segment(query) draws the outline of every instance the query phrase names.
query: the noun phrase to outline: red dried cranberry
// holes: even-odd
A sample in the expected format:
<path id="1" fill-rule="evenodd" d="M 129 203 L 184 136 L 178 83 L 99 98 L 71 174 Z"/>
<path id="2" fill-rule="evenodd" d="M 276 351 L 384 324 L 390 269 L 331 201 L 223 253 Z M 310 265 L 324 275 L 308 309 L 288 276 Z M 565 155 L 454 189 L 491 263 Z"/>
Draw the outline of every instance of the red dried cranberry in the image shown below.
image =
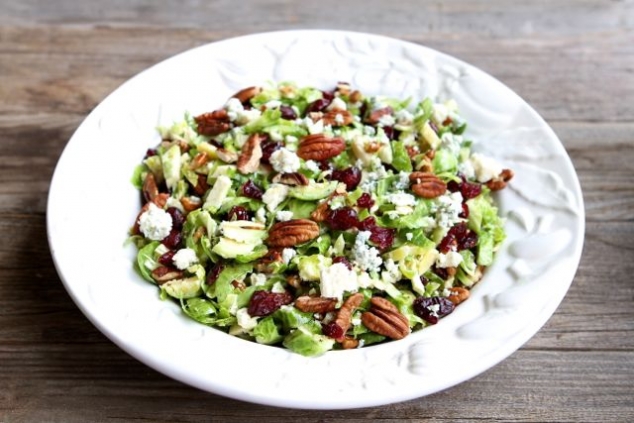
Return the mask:
<path id="1" fill-rule="evenodd" d="M 281 105 L 279 109 L 281 113 L 281 118 L 287 120 L 294 120 L 298 117 L 295 111 L 292 107 L 284 105 Z"/>
<path id="2" fill-rule="evenodd" d="M 217 280 L 221 273 L 224 269 L 224 265 L 220 263 L 218 263 L 210 270 L 207 276 L 206 283 L 208 285 L 213 285 Z"/>
<path id="3" fill-rule="evenodd" d="M 457 249 L 458 244 L 455 235 L 448 233 L 441 241 L 438 246 L 438 251 L 444 254 L 448 253 L 450 251 Z"/>
<path id="4" fill-rule="evenodd" d="M 333 165 L 326 160 L 319 162 L 319 166 L 320 170 L 324 171 L 331 170 Z"/>
<path id="5" fill-rule="evenodd" d="M 385 126 L 384 125 L 383 130 L 388 139 L 393 140 L 395 139 L 395 131 L 393 126 Z"/>
<path id="6" fill-rule="evenodd" d="M 270 164 L 269 160 L 273 152 L 274 152 L 282 147 L 281 143 L 270 140 L 266 140 L 261 144 L 262 151 L 262 155 L 261 162 L 263 163 Z"/>
<path id="7" fill-rule="evenodd" d="M 340 263 L 344 264 L 349 270 L 352 270 L 352 264 L 343 256 L 338 256 L 333 258 L 333 264 Z"/>
<path id="8" fill-rule="evenodd" d="M 174 264 L 173 261 L 173 256 L 174 256 L 176 252 L 174 251 L 168 251 L 160 256 L 158 260 L 159 263 L 165 266 L 171 266 Z"/>
<path id="9" fill-rule="evenodd" d="M 322 333 L 326 336 L 336 339 L 342 339 L 344 336 L 343 328 L 340 326 L 335 322 L 329 322 L 331 323 L 323 324 L 322 327 Z"/>
<path id="10" fill-rule="evenodd" d="M 173 228 L 167 237 L 166 237 L 161 241 L 163 245 L 171 249 L 176 249 L 181 245 L 182 241 L 182 234 L 180 230 L 175 228 Z"/>
<path id="11" fill-rule="evenodd" d="M 466 203 L 462 203 L 462 212 L 458 214 L 458 217 L 465 218 L 465 219 L 469 217 L 469 208 L 467 204 Z"/>
<path id="12" fill-rule="evenodd" d="M 230 221 L 245 220 L 249 220 L 250 218 L 249 213 L 244 207 L 240 206 L 233 206 L 227 214 L 227 218 L 226 220 Z"/>
<path id="13" fill-rule="evenodd" d="M 468 233 L 458 241 L 458 251 L 471 249 L 472 248 L 476 246 L 478 242 L 478 236 L 475 232 L 471 231 L 468 231 Z"/>
<path id="14" fill-rule="evenodd" d="M 376 226 L 376 220 L 373 216 L 369 216 L 359 223 L 359 225 L 357 226 L 359 230 L 365 231 L 369 231 L 371 229 Z"/>
<path id="15" fill-rule="evenodd" d="M 334 230 L 346 230 L 355 227 L 359 224 L 357 212 L 350 207 L 345 207 L 334 210 L 331 210 L 325 222 Z"/>
<path id="16" fill-rule="evenodd" d="M 289 304 L 293 301 L 293 297 L 289 292 L 277 293 L 261 290 L 254 292 L 250 300 L 247 311 L 250 316 L 267 316 L 278 310 L 283 305 Z"/>
<path id="17" fill-rule="evenodd" d="M 378 248 L 382 250 L 389 248 L 393 244 L 396 233 L 396 230 L 382 227 L 376 224 L 376 219 L 372 216 L 370 216 L 358 223 L 357 228 L 362 231 L 371 231 L 370 241 Z"/>
<path id="18" fill-rule="evenodd" d="M 246 197 L 254 199 L 261 200 L 263 195 L 263 190 L 259 187 L 253 182 L 253 181 L 249 180 L 243 184 L 241 188 L 242 195 Z"/>
<path id="19" fill-rule="evenodd" d="M 306 114 L 308 114 L 314 112 L 321 112 L 327 108 L 325 107 L 328 107 L 332 101 L 332 97 L 328 98 L 324 98 L 316 100 L 308 105 L 306 109 Z"/>
<path id="20" fill-rule="evenodd" d="M 482 188 L 481 184 L 470 183 L 465 181 L 460 184 L 460 191 L 464 200 L 465 201 L 476 197 L 481 194 Z"/>
<path id="21" fill-rule="evenodd" d="M 447 183 L 447 189 L 452 193 L 460 191 L 460 183 L 457 182 L 453 180 L 452 180 Z"/>
<path id="22" fill-rule="evenodd" d="M 422 275 L 419 277 L 421 282 L 423 286 L 425 286 L 429 283 L 429 279 Z"/>
<path id="23" fill-rule="evenodd" d="M 182 212 L 178 209 L 174 207 L 170 207 L 165 211 L 171 216 L 172 220 L 172 227 L 179 230 L 182 229 L 183 225 L 185 221 L 185 217 Z"/>
<path id="24" fill-rule="evenodd" d="M 362 175 L 361 170 L 356 167 L 349 167 L 342 170 L 334 170 L 331 175 L 331 180 L 336 180 L 342 182 L 346 184 L 347 191 L 353 191 L 359 184 L 361 180 Z"/>
<path id="25" fill-rule="evenodd" d="M 385 228 L 378 226 L 374 226 L 370 231 L 371 233 L 370 240 L 375 246 L 381 250 L 384 250 L 392 246 L 396 233 L 396 229 Z"/>
<path id="26" fill-rule="evenodd" d="M 370 194 L 367 193 L 363 193 L 357 201 L 357 205 L 358 207 L 368 209 L 372 207 L 375 203 Z"/>
<path id="27" fill-rule="evenodd" d="M 157 150 L 155 149 L 147 149 L 145 156 L 145 158 L 150 157 L 157 155 Z"/>
<path id="28" fill-rule="evenodd" d="M 414 300 L 413 307 L 415 314 L 431 324 L 436 324 L 439 319 L 453 312 L 455 308 L 454 304 L 448 299 L 444 297 L 433 297 L 429 298 L 419 297 Z M 433 310 L 437 308 L 437 311 Z"/>

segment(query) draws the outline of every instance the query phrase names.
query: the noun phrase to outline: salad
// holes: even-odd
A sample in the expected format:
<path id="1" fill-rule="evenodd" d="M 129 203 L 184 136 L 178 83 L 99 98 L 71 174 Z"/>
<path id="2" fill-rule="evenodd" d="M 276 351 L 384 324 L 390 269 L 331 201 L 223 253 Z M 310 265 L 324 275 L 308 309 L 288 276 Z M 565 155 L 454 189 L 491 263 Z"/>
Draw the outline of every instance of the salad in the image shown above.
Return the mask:
<path id="1" fill-rule="evenodd" d="M 469 290 L 479 281 L 506 234 L 490 192 L 503 189 L 514 174 L 491 158 L 471 152 L 471 142 L 463 136 L 466 124 L 453 100 L 439 105 L 428 98 L 418 102 L 381 96 L 367 97 L 346 83 L 339 83 L 333 91 L 282 83 L 265 87 L 248 87 L 233 95 L 222 108 L 196 116 L 186 114 L 183 120 L 159 129 L 162 143 L 149 151 L 134 173 L 133 182 L 142 192 L 143 204 L 130 235 L 138 249 L 136 267 L 141 276 L 158 287 L 162 298 L 176 301 L 187 316 L 201 323 L 257 343 L 282 346 L 305 356 L 319 355 L 329 350 L 357 348 L 408 336 L 412 332 L 433 325 L 469 297 Z"/>

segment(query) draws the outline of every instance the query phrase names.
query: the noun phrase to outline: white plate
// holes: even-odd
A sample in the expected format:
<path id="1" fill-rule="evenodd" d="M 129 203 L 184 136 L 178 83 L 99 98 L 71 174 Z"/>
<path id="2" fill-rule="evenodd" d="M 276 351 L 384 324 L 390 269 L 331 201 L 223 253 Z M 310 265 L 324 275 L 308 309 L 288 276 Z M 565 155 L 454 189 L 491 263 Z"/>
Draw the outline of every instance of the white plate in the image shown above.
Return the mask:
<path id="1" fill-rule="evenodd" d="M 381 405 L 427 395 L 465 381 L 503 360 L 535 334 L 554 312 L 572 282 L 581 254 L 584 231 L 584 211 L 578 179 L 563 147 L 552 130 L 529 105 L 499 81 L 468 64 L 425 47 L 375 35 L 333 31 L 288 31 L 252 35 L 209 44 L 173 57 L 137 75 L 112 93 L 85 119 L 64 150 L 53 177 L 48 204 L 48 236 L 55 263 L 68 292 L 87 317 L 116 344 L 142 362 L 171 377 L 210 392 L 252 402 L 287 407 L 327 409 Z M 455 99 L 469 125 L 467 135 L 475 141 L 475 149 L 492 155 L 517 173 L 510 186 L 498 196 L 502 213 L 508 216 L 508 239 L 482 281 L 472 292 L 472 297 L 437 325 L 411 335 L 401 341 L 355 350 L 330 352 L 318 358 L 307 358 L 276 348 L 243 341 L 188 319 L 173 302 L 159 301 L 156 287 L 142 280 L 133 270 L 134 246 L 123 247 L 127 232 L 139 210 L 139 195 L 130 182 L 132 172 L 148 148 L 158 144 L 155 126 L 181 119 L 185 110 L 196 114 L 220 107 L 225 99 L 240 88 L 284 79 L 331 89 L 337 81 L 348 81 L 365 93 L 418 98 Z"/>

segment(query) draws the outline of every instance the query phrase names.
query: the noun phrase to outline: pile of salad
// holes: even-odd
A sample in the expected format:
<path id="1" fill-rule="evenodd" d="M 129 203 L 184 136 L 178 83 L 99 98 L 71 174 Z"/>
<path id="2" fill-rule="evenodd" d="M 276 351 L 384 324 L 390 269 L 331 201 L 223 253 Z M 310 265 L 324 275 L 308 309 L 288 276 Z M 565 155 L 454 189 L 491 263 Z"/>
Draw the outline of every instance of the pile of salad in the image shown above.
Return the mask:
<path id="1" fill-rule="evenodd" d="M 436 323 L 469 297 L 469 289 L 480 280 L 506 234 L 490 192 L 503 189 L 514 174 L 492 159 L 471 151 L 471 142 L 463 137 L 466 125 L 454 101 L 438 104 L 428 98 L 418 102 L 381 96 L 367 97 L 344 82 L 328 92 L 287 82 L 265 87 L 248 87 L 233 95 L 222 108 L 196 116 L 186 115 L 182 121 L 158 129 L 163 142 L 148 152 L 133 174 L 133 183 L 142 191 L 143 205 L 131 231 L 131 239 L 138 248 L 136 267 L 142 277 L 159 287 L 161 298 L 175 300 L 186 315 L 201 323 L 257 343 L 281 346 L 305 356 L 317 356 L 329 350 L 357 348 L 400 338 Z"/>

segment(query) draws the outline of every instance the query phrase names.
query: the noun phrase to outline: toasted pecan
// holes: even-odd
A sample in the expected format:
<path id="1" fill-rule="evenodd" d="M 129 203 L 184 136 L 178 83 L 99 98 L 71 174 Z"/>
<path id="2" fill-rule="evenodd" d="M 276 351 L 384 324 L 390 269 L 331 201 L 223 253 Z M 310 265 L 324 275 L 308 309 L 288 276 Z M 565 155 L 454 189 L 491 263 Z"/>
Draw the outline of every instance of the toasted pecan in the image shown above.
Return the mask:
<path id="1" fill-rule="evenodd" d="M 319 236 L 319 227 L 317 223 L 307 219 L 294 219 L 284 222 L 277 222 L 270 228 L 268 238 L 266 242 L 269 246 L 283 248 L 292 247 L 313 240 Z"/>

